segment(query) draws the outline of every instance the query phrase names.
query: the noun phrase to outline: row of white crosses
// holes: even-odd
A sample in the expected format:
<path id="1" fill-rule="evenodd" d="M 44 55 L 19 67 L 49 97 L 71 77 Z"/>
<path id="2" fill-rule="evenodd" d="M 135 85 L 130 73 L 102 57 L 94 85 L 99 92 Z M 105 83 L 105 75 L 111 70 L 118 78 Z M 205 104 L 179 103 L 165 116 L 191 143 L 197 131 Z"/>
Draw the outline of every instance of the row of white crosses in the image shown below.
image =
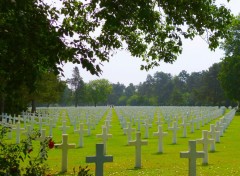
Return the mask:
<path id="1" fill-rule="evenodd" d="M 189 160 L 189 176 L 196 176 L 196 159 L 199 158 L 203 158 L 202 160 L 202 164 L 205 165 L 209 164 L 208 163 L 208 145 L 210 144 L 211 146 L 210 151 L 215 151 L 215 142 L 220 142 L 220 136 L 222 136 L 221 129 L 222 131 L 223 127 L 220 123 L 222 122 L 217 121 L 216 126 L 213 124 L 210 125 L 210 131 L 204 130 L 202 132 L 202 138 L 194 141 L 189 141 L 189 151 L 187 152 L 180 152 L 180 157 L 183 158 L 188 158 Z M 228 120 L 231 122 L 235 114 L 235 110 L 236 109 L 232 110 L 226 115 Z M 196 143 L 202 144 L 203 146 L 203 151 L 197 152 L 196 149 Z M 207 137 L 210 136 L 210 138 Z"/>
<path id="2" fill-rule="evenodd" d="M 177 131 L 181 129 L 178 126 L 176 120 L 174 123 L 173 121 L 173 125 L 174 126 L 167 128 L 173 132 L 172 139 L 172 143 L 175 144 L 177 143 Z M 128 143 L 131 139 L 132 133 L 135 129 L 132 129 L 131 126 L 131 124 L 132 123 L 128 122 L 128 127 L 126 128 L 124 128 L 124 134 L 127 134 L 128 138 Z M 182 123 L 183 129 L 183 137 L 186 137 L 186 128 L 187 124 L 184 118 L 183 119 L 183 125 Z M 145 125 L 145 138 L 148 138 L 148 130 L 149 126 L 147 122 L 148 122 L 147 119 L 144 125 Z M 195 120 L 192 119 L 191 132 L 194 132 L 194 124 Z M 160 124 L 160 120 L 158 120 L 158 124 Z M 214 146 L 212 146 L 212 147 L 214 151 Z M 175 119 L 177 120 L 176 117 Z M 218 139 L 217 142 L 219 141 Z M 212 129 L 211 131 L 213 131 Z"/>
<path id="3" fill-rule="evenodd" d="M 212 146 L 215 146 L 215 140 L 210 138 L 210 140 L 208 137 L 209 133 L 211 137 L 215 136 L 217 132 L 213 127 L 215 126 L 213 125 L 211 125 L 211 129 L 210 131 L 204 130 L 202 132 L 202 138 L 200 139 L 189 141 L 189 151 L 187 152 L 180 152 L 180 157 L 183 158 L 188 158 L 189 160 L 189 176 L 196 176 L 196 159 L 199 158 L 203 158 L 202 163 L 203 165 L 207 165 L 208 163 L 208 147 L 210 143 L 211 145 L 211 150 L 209 151 L 215 151 L 215 147 Z M 202 144 L 203 146 L 203 151 L 197 152 L 196 149 L 196 143 L 198 144 Z"/>
<path id="4" fill-rule="evenodd" d="M 145 145 L 148 143 L 145 141 L 141 141 L 141 134 L 139 132 L 135 135 L 137 136 L 135 141 L 130 141 L 129 143 L 130 145 L 134 145 L 136 148 L 136 156 L 135 167 L 141 167 L 141 145 Z M 196 141 L 198 141 L 204 145 L 208 145 L 208 141 L 212 141 L 211 140 L 207 140 L 206 134 L 205 133 L 207 132 L 203 132 L 203 138 L 199 140 Z M 66 153 L 67 153 L 68 148 L 71 148 L 71 145 L 65 145 L 66 142 L 67 144 L 67 140 L 65 139 L 63 139 L 63 143 L 59 146 L 66 149 L 63 149 L 63 152 Z M 106 132 L 107 130 L 104 130 L 104 128 L 107 129 L 105 128 L 107 127 L 103 127 L 103 133 L 102 133 L 100 137 L 101 137 L 105 140 L 106 139 L 108 139 L 107 132 Z M 62 161 L 62 171 L 64 171 L 66 167 L 67 168 L 65 163 L 68 163 Z M 161 134 L 161 129 L 159 126 L 158 132 L 156 134 L 160 136 L 163 136 L 163 134 Z M 62 158 L 64 158 L 61 160 L 66 160 L 67 156 L 67 154 L 63 154 Z M 207 161 L 206 157 L 204 157 L 203 163 L 206 163 Z M 106 147 L 103 151 L 106 155 Z M 159 148 L 161 148 L 160 145 L 161 142 L 159 142 Z M 103 149 L 106 144 L 104 145 L 103 143 Z M 44 135 L 42 134 L 44 137 L 45 133 L 44 133 Z M 176 125 L 173 126 L 176 127 Z M 42 131 L 46 132 L 45 131 L 45 130 Z M 174 127 L 173 129 L 175 130 Z"/>
<path id="5" fill-rule="evenodd" d="M 211 128 L 209 132 L 205 130 L 201 131 L 203 136 L 201 139 L 197 139 L 196 141 L 189 141 L 189 152 L 181 152 L 180 155 L 181 158 L 189 158 L 189 175 L 191 176 L 195 176 L 196 174 L 196 159 L 199 158 L 203 158 L 203 164 L 208 164 L 208 145 L 210 144 L 214 144 L 214 139 L 210 139 L 208 138 L 208 134 L 213 137 L 214 136 L 215 137 L 216 132 L 213 125 L 211 125 Z M 113 136 L 111 134 L 107 134 L 106 126 L 101 127 L 103 128 L 102 134 L 99 134 L 96 136 L 102 138 L 103 142 L 103 144 L 97 144 L 96 148 L 97 152 L 97 156 L 92 157 L 88 157 L 86 158 L 86 162 L 90 163 L 92 162 L 96 163 L 96 167 L 95 174 L 100 176 L 103 175 L 103 163 L 106 162 L 112 162 L 113 159 L 112 156 L 106 156 L 106 142 L 108 138 Z M 136 140 L 132 141 L 129 141 L 129 145 L 134 146 L 135 146 L 135 167 L 137 168 L 141 168 L 141 146 L 143 145 L 147 145 L 147 141 L 145 141 L 141 140 L 141 133 L 137 131 L 136 136 Z M 67 151 L 69 148 L 73 148 L 73 145 L 71 145 L 67 144 L 67 141 L 63 139 L 63 143 L 61 144 L 63 151 L 62 158 L 62 171 L 65 172 L 67 168 Z M 158 128 L 158 132 L 157 132 L 153 134 L 159 137 L 159 152 L 163 152 L 162 143 L 162 138 L 167 134 L 164 132 L 162 132 L 162 128 L 159 124 Z M 196 149 L 196 142 L 202 144 L 203 146 L 203 152 L 197 152 Z M 176 129 L 176 122 L 174 126 Z M 58 144 L 57 147 L 59 146 Z"/>

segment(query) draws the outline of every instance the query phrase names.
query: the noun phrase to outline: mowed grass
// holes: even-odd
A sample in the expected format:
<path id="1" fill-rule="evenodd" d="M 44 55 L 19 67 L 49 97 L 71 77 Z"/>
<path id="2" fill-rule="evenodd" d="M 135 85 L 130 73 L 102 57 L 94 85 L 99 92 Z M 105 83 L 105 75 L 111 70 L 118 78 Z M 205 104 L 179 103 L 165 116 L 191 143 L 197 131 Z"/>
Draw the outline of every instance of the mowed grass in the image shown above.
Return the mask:
<path id="1" fill-rule="evenodd" d="M 153 132 L 157 132 L 157 118 L 155 115 L 153 126 L 149 130 L 149 139 L 144 139 L 144 127 L 141 128 L 142 140 L 147 140 L 149 145 L 145 146 L 142 146 L 142 169 L 135 169 L 135 146 L 127 146 L 127 137 L 123 132 L 115 110 L 113 109 L 108 109 L 108 110 L 96 127 L 97 128 L 91 130 L 91 136 L 84 135 L 84 147 L 80 148 L 70 149 L 68 152 L 68 173 L 60 173 L 61 169 L 61 149 L 53 149 L 49 151 L 49 157 L 47 163 L 51 169 L 51 173 L 55 175 L 71 175 L 74 167 L 77 171 L 79 166 L 85 167 L 86 165 L 90 169 L 90 173 L 94 174 L 95 167 L 95 163 L 85 163 L 86 156 L 95 156 L 96 152 L 96 143 L 101 143 L 101 138 L 96 138 L 96 134 L 100 134 L 102 130 L 102 127 L 109 111 L 112 111 L 111 126 L 109 132 L 112 136 L 107 143 L 107 155 L 113 155 L 113 163 L 104 163 L 104 175 L 135 176 L 144 175 L 159 176 L 157 175 L 170 176 L 178 175 L 176 176 L 188 175 L 188 159 L 180 158 L 180 151 L 188 151 L 188 140 L 194 140 L 202 137 L 202 130 L 210 130 L 210 124 L 214 124 L 217 119 L 212 121 L 193 133 L 190 133 L 190 127 L 188 127 L 187 135 L 186 139 L 182 137 L 182 128 L 178 131 L 177 138 L 177 144 L 172 144 L 172 132 L 167 130 L 167 124 L 163 124 L 164 131 L 168 132 L 168 135 L 164 137 L 163 142 L 164 154 L 157 153 L 158 147 L 158 138 L 153 136 Z M 216 152 L 212 153 L 209 153 L 209 165 L 205 166 L 202 166 L 202 159 L 197 159 L 197 175 L 208 176 L 212 175 L 225 176 L 240 175 L 240 116 L 237 114 L 221 138 L 220 143 L 216 143 Z M 66 131 L 69 135 L 68 142 L 78 145 L 79 135 L 73 132 L 73 128 L 72 126 Z M 61 118 L 59 118 L 58 124 L 53 133 L 53 140 L 57 143 L 61 143 L 62 139 L 61 132 L 57 126 L 61 126 Z M 197 143 L 197 150 L 202 151 L 202 145 Z M 135 139 L 135 132 L 131 138 Z M 36 147 L 40 142 L 35 142 Z M 47 133 L 48 135 L 48 127 L 46 127 Z M 70 126 L 70 122 L 68 121 L 68 125 Z"/>

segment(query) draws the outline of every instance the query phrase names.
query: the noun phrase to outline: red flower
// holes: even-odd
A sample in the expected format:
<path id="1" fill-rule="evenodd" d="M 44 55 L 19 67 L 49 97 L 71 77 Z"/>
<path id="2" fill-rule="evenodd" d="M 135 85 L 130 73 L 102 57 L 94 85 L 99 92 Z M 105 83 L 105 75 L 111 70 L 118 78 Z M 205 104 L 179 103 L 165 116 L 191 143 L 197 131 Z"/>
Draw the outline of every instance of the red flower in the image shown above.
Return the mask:
<path id="1" fill-rule="evenodd" d="M 53 139 L 50 139 L 48 145 L 48 146 L 51 150 L 54 146 L 54 141 L 51 140 Z"/>

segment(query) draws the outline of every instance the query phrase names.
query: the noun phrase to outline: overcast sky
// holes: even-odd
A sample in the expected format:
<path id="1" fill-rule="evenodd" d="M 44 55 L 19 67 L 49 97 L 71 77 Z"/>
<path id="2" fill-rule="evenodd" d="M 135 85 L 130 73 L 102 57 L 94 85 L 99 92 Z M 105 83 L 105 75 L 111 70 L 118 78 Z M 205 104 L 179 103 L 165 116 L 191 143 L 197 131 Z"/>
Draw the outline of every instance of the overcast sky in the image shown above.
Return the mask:
<path id="1" fill-rule="evenodd" d="M 201 71 L 206 70 L 214 63 L 220 62 L 222 57 L 224 56 L 224 52 L 220 49 L 216 49 L 215 52 L 209 50 L 207 44 L 201 37 L 197 37 L 193 40 L 183 40 L 183 52 L 173 64 L 168 64 L 161 62 L 160 66 L 153 69 L 149 71 L 144 71 L 140 70 L 141 58 L 137 58 L 131 57 L 130 53 L 126 51 L 119 51 L 112 57 L 108 63 L 103 63 L 102 69 L 103 71 L 102 75 L 99 77 L 91 75 L 90 73 L 86 71 L 79 65 L 74 65 L 70 63 L 65 64 L 63 68 L 65 77 L 64 79 L 72 77 L 72 71 L 74 66 L 78 66 L 81 76 L 85 82 L 89 82 L 91 80 L 100 79 L 104 78 L 108 80 L 112 83 L 117 83 L 117 82 L 125 84 L 127 87 L 131 82 L 135 85 L 145 81 L 148 74 L 152 75 L 158 71 L 162 71 L 166 73 L 170 73 L 173 75 L 178 75 L 182 70 L 186 70 L 188 73 Z M 231 0 L 229 4 L 226 0 L 216 0 L 216 2 L 220 4 L 225 4 L 229 8 L 230 8 L 235 15 L 239 14 L 240 10 L 240 0 Z"/>

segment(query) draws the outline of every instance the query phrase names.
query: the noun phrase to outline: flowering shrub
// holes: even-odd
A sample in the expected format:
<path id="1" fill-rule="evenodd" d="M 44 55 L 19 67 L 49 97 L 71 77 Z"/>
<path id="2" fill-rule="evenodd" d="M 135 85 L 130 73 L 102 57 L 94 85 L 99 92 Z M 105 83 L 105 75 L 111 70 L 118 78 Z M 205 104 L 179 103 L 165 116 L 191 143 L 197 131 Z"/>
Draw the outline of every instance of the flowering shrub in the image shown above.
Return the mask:
<path id="1" fill-rule="evenodd" d="M 32 158 L 31 154 L 34 149 L 33 148 L 32 141 L 35 140 L 40 137 L 40 133 L 34 130 L 31 134 L 27 135 L 26 139 L 21 141 L 20 144 L 13 144 L 7 143 L 3 140 L 6 135 L 10 130 L 10 129 L 11 128 L 7 127 L 0 126 L 0 175 L 11 176 L 21 176 L 19 175 L 28 176 L 42 176 L 47 175 L 48 167 L 44 162 L 47 160 L 48 156 L 47 154 L 48 150 L 53 148 L 54 147 L 54 143 L 52 139 L 50 137 L 46 137 L 45 139 L 40 142 L 40 149 L 38 152 L 37 156 L 33 157 Z M 21 167 L 19 163 L 24 162 L 26 163 L 25 167 Z"/>

